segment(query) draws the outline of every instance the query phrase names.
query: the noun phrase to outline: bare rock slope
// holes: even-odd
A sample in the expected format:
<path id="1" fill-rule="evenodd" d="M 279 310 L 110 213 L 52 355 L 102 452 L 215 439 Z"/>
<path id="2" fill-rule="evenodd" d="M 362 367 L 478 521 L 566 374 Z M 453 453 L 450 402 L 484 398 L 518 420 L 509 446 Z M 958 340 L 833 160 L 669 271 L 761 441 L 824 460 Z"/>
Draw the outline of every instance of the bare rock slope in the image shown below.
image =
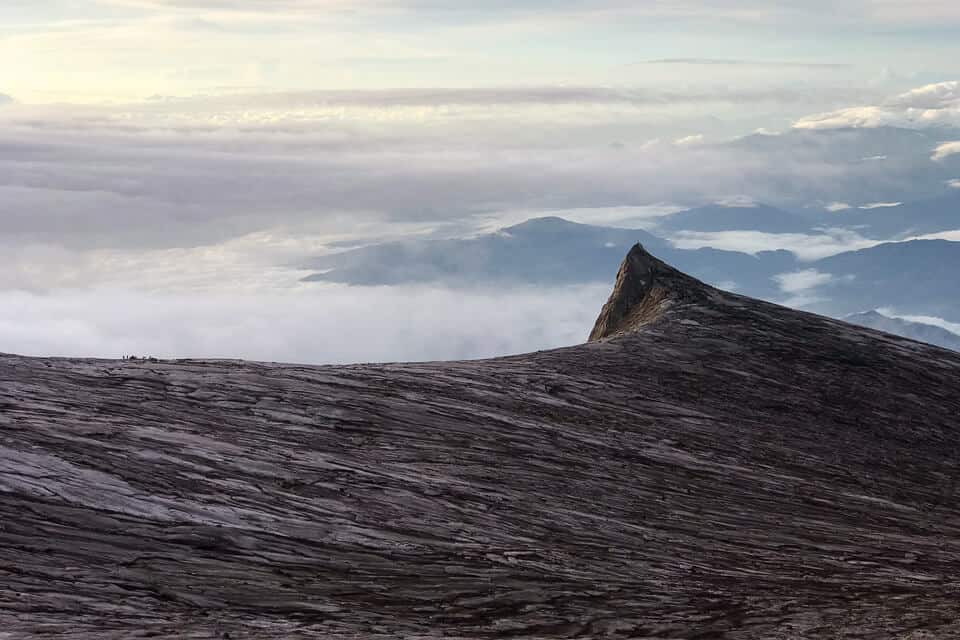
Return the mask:
<path id="1" fill-rule="evenodd" d="M 312 367 L 216 361 L 134 362 L 0 358 L 0 639 L 49 636 L 80 638 L 634 638 L 747 639 L 960 637 L 960 493 L 960 354 L 714 290 L 670 268 L 637 247 L 630 253 L 589 345 L 480 362 Z"/>

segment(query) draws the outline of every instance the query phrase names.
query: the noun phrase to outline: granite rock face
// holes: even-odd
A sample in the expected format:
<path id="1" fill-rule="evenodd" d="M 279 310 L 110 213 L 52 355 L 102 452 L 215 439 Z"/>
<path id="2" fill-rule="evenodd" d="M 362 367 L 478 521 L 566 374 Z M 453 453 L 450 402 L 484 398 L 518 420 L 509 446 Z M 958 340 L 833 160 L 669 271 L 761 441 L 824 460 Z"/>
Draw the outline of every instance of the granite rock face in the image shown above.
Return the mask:
<path id="1" fill-rule="evenodd" d="M 588 340 L 595 341 L 627 333 L 637 332 L 646 325 L 655 321 L 674 304 L 703 302 L 714 289 L 662 262 L 638 244 L 631 249 L 619 270 L 613 292 L 602 311 Z"/>
<path id="2" fill-rule="evenodd" d="M 960 354 L 711 289 L 634 248 L 590 343 L 568 349 L 476 362 L 311 367 L 223 361 L 121 362 L 0 357 L 0 637 L 131 638 L 657 638 L 719 639 L 884 638 L 960 638 L 960 496 Z"/>

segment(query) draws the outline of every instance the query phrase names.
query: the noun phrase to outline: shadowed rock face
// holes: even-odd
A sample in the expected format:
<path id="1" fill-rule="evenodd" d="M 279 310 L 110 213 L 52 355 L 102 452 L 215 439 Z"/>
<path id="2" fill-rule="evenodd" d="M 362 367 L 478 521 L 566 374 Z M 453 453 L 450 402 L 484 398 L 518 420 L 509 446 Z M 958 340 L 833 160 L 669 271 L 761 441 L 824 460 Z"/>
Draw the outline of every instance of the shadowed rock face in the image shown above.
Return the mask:
<path id="1" fill-rule="evenodd" d="M 670 269 L 638 248 L 632 251 L 591 343 L 567 349 L 478 362 L 309 367 L 220 361 L 134 362 L 0 358 L 0 637 L 31 637 L 40 632 L 75 638 L 248 638 L 569 637 L 747 639 L 960 637 L 960 508 L 956 486 L 960 449 L 960 354 L 710 289 Z"/>

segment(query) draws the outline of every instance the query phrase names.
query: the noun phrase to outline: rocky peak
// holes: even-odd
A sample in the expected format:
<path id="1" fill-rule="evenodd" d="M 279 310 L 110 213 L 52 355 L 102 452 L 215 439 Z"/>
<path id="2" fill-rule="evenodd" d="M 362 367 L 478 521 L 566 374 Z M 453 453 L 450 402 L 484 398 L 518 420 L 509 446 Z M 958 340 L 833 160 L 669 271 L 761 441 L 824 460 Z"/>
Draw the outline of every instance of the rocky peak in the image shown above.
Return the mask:
<path id="1" fill-rule="evenodd" d="M 613 292 L 602 310 L 589 339 L 595 341 L 634 331 L 656 320 L 672 306 L 678 303 L 704 301 L 712 287 L 681 272 L 653 256 L 640 244 L 635 244 L 621 265 Z"/>

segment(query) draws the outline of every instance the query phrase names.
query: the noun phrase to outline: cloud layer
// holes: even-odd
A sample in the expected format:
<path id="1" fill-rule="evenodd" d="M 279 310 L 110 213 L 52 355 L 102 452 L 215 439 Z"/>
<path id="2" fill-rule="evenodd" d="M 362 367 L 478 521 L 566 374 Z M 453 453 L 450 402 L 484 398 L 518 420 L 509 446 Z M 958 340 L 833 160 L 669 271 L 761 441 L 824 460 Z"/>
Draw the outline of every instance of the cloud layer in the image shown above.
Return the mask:
<path id="1" fill-rule="evenodd" d="M 578 342 L 587 330 L 608 290 L 475 292 L 303 289 L 296 265 L 343 245 L 415 234 L 457 237 L 551 211 L 585 222 L 618 221 L 689 204 L 759 202 L 821 208 L 831 203 L 895 202 L 903 187 L 947 190 L 947 181 L 956 177 L 949 164 L 930 162 L 936 145 L 921 133 L 905 139 L 798 130 L 717 142 L 702 133 L 705 115 L 696 111 L 697 96 L 715 95 L 709 113 L 752 111 L 762 96 L 694 87 L 682 92 L 568 87 L 310 92 L 157 99 L 145 103 L 99 106 L 10 104 L 0 112 L 0 246 L 5 262 L 0 281 L 5 337 L 0 350 L 35 353 L 201 355 L 328 361 L 482 356 Z M 783 246 L 808 260 L 875 244 L 852 231 L 827 230 L 820 234 L 682 234 L 673 240 L 683 247 L 709 246 L 754 252 Z M 321 337 L 343 325 L 374 332 L 370 308 L 384 309 L 377 322 L 403 317 L 379 337 L 365 341 L 359 329 L 339 346 Z M 950 101 L 948 91 L 920 92 L 911 101 Z M 470 322 L 459 322 L 458 309 L 468 309 Z M 515 339 L 497 333 L 506 325 Z"/>
<path id="2" fill-rule="evenodd" d="M 954 141 L 950 142 L 946 142 L 938 146 L 935 150 L 933 156 L 933 160 L 941 161 L 949 157 L 960 153 L 960 141 Z"/>
<path id="3" fill-rule="evenodd" d="M 39 355 L 120 357 L 124 355 L 167 357 L 218 357 L 306 363 L 338 363 L 480 358 L 583 343 L 609 290 L 605 286 L 567 287 L 561 290 L 461 291 L 404 287 L 319 289 L 283 295 L 260 292 L 254 295 L 145 293 L 126 289 L 65 290 L 43 294 L 0 290 L 0 352 Z"/>
<path id="4" fill-rule="evenodd" d="M 885 126 L 893 126 L 909 128 L 925 128 L 943 126 L 960 126 L 960 81 L 949 81 L 929 85 L 908 91 L 877 105 L 858 106 L 806 117 L 799 120 L 794 124 L 795 128 L 807 129 L 874 128 Z"/>

